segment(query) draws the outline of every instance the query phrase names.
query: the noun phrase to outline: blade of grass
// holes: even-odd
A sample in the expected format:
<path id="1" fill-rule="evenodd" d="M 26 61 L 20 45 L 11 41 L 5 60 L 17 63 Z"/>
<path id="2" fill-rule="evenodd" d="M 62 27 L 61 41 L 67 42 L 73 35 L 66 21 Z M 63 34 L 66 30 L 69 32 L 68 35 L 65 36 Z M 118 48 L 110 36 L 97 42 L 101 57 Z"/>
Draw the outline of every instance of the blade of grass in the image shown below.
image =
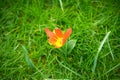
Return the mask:
<path id="1" fill-rule="evenodd" d="M 57 61 L 60 65 L 68 70 L 78 76 L 82 78 L 83 78 L 81 75 L 67 67 L 67 66 L 64 65 L 56 58 Z"/>
<path id="2" fill-rule="evenodd" d="M 36 70 L 36 68 L 32 61 L 28 56 L 28 52 L 25 46 L 23 44 L 22 47 L 24 52 L 24 56 L 27 63 L 31 68 L 35 68 Z"/>
<path id="3" fill-rule="evenodd" d="M 101 43 L 98 49 L 98 52 L 99 54 L 104 44 L 108 37 L 110 33 L 110 31 L 109 31 L 104 38 Z"/>
<path id="4" fill-rule="evenodd" d="M 120 63 L 110 69 L 106 72 L 102 75 L 104 75 L 110 72 L 119 66 L 120 66 Z"/>
<path id="5" fill-rule="evenodd" d="M 42 72 L 40 71 L 42 70 L 40 70 L 34 65 L 32 61 L 28 56 L 28 52 L 24 45 L 22 45 L 22 46 L 24 53 L 25 59 L 27 63 L 30 67 L 35 69 L 36 70 L 43 76 L 44 76 Z"/>
<path id="6" fill-rule="evenodd" d="M 108 48 L 109 48 L 112 59 L 114 60 L 114 56 L 112 52 L 111 45 L 110 47 L 109 39 L 107 39 Z M 106 28 L 106 32 L 108 32 L 107 26 Z"/>
<path id="7" fill-rule="evenodd" d="M 110 31 L 109 31 L 104 38 L 100 44 L 99 48 L 98 49 L 97 53 L 95 57 L 94 62 L 92 69 L 93 74 L 94 73 L 96 68 L 98 58 L 100 51 L 101 51 L 104 44 L 106 40 L 107 40 L 110 33 Z"/>
<path id="8" fill-rule="evenodd" d="M 112 52 L 112 50 L 110 46 L 108 39 L 107 41 L 108 45 L 111 55 L 111 56 L 114 61 L 114 56 Z"/>
<path id="9" fill-rule="evenodd" d="M 98 78 L 100 78 L 105 75 L 107 74 L 119 66 L 120 66 L 120 63 L 119 63 L 107 71 Z"/>
<path id="10" fill-rule="evenodd" d="M 59 0 L 62 11 L 64 11 L 63 7 L 62 0 Z"/>

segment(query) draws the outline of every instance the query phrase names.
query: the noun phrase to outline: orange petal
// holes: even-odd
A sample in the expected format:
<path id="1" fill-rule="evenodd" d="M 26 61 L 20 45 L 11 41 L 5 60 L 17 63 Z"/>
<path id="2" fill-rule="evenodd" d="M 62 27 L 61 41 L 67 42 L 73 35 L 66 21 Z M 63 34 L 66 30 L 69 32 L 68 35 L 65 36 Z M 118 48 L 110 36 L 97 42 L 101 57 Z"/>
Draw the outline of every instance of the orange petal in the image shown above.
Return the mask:
<path id="1" fill-rule="evenodd" d="M 63 37 L 63 45 L 69 37 L 72 32 L 72 28 L 69 28 L 65 33 Z"/>
<path id="2" fill-rule="evenodd" d="M 53 45 L 56 41 L 57 40 L 53 38 L 49 38 L 49 40 L 48 40 L 51 45 Z"/>
<path id="3" fill-rule="evenodd" d="M 52 34 L 54 35 L 49 38 L 49 42 L 50 44 L 54 44 L 57 40 L 57 36 L 54 34 Z"/>
<path id="4" fill-rule="evenodd" d="M 49 28 L 45 28 L 45 31 L 48 37 L 51 37 L 55 34 L 48 29 Z"/>
<path id="5" fill-rule="evenodd" d="M 62 36 L 63 38 L 63 34 L 61 30 L 62 29 L 57 28 L 55 30 L 56 35 L 61 38 Z"/>

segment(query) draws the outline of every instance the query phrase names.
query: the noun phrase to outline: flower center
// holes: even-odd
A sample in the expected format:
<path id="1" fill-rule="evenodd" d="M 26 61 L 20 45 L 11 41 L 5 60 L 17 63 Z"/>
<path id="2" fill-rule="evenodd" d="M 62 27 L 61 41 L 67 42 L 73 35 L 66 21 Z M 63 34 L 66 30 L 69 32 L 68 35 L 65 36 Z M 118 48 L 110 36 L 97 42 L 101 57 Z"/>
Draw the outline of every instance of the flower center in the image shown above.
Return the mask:
<path id="1" fill-rule="evenodd" d="M 58 38 L 56 42 L 55 41 L 55 46 L 58 48 L 63 46 L 62 41 L 63 38 Z"/>

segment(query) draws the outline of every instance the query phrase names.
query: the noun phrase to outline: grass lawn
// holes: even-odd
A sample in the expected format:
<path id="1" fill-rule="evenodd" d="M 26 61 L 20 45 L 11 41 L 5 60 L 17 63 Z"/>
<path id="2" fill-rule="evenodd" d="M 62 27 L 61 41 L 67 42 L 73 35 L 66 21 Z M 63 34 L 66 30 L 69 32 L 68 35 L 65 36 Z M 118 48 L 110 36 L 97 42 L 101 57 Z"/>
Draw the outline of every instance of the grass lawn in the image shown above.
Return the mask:
<path id="1" fill-rule="evenodd" d="M 52 79 L 69 80 L 120 80 L 120 0 L 1 0 L 0 3 L 0 80 L 48 80 Z M 72 28 L 72 32 L 64 46 L 59 48 L 55 48 L 54 46 L 49 44 L 48 40 L 48 36 L 46 34 L 45 29 L 48 28 L 52 31 L 57 28 L 60 28 L 64 33 L 67 29 Z"/>

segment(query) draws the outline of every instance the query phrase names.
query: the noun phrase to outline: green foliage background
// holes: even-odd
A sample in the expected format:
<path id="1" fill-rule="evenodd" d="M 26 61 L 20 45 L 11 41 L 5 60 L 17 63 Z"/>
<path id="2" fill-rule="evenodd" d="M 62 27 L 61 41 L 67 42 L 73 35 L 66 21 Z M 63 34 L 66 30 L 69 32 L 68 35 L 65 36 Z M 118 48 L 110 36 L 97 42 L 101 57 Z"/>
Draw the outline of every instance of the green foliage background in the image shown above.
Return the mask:
<path id="1" fill-rule="evenodd" d="M 112 79 L 119 80 L 120 78 L 120 0 L 62 0 L 62 7 L 60 4 L 60 0 L 5 0 L 1 0 L 0 3 L 0 80 L 31 80 L 54 79 L 58 79 L 81 80 L 108 80 Z M 74 48 L 70 54 L 66 56 L 62 53 L 59 53 L 57 49 L 56 49 L 48 43 L 46 35 L 44 29 L 47 27 L 52 30 L 57 27 L 62 29 L 64 31 L 71 27 L 73 31 L 69 39 L 73 39 L 77 40 L 76 44 Z M 110 30 L 111 32 L 107 40 L 104 44 L 99 54 L 96 67 L 95 72 L 91 72 L 94 64 L 94 59 L 100 45 L 105 36 Z M 28 56 L 33 63 L 37 69 L 31 68 L 29 66 L 25 60 L 24 54 L 24 50 L 23 50 L 22 46 L 23 44 L 28 53 Z M 113 54 L 113 59 L 111 54 Z"/>

